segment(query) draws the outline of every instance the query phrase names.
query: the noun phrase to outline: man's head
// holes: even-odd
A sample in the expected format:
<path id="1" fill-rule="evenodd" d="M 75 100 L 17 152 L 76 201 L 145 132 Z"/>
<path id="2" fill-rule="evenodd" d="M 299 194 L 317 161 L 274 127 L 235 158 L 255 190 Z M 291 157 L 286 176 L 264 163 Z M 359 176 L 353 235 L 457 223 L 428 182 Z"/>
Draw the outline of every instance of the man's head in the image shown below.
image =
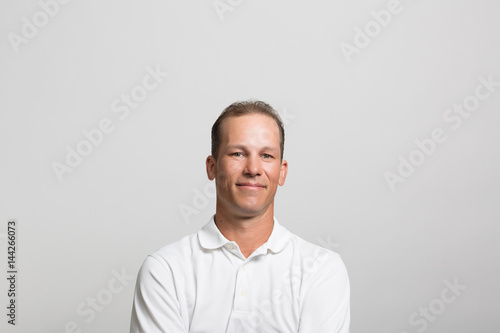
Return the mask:
<path id="1" fill-rule="evenodd" d="M 212 127 L 211 136 L 212 143 L 211 148 L 211 155 L 216 159 L 218 158 L 218 154 L 221 141 L 221 126 L 224 121 L 225 120 L 230 117 L 236 117 L 249 114 L 262 114 L 271 117 L 276 123 L 279 129 L 280 145 L 280 161 L 282 161 L 284 152 L 284 144 L 285 136 L 283 123 L 278 113 L 268 104 L 262 101 L 251 100 L 249 101 L 244 101 L 236 102 L 227 107 L 220 115 L 213 125 Z"/>
<path id="2" fill-rule="evenodd" d="M 223 111 L 212 128 L 212 155 L 207 157 L 206 163 L 208 176 L 210 180 L 216 179 L 217 199 L 217 211 L 222 210 L 227 214 L 242 217 L 250 217 L 267 213 L 272 214 L 274 207 L 274 198 L 278 185 L 283 185 L 286 177 L 288 165 L 283 156 L 284 131 L 280 117 L 267 103 L 256 101 L 234 103 Z"/>

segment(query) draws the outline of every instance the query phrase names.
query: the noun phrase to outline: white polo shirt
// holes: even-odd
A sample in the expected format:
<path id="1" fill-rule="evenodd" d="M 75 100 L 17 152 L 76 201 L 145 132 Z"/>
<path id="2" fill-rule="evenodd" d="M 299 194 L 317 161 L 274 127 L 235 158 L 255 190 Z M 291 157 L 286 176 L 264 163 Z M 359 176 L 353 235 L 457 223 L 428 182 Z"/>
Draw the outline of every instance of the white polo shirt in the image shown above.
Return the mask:
<path id="1" fill-rule="evenodd" d="M 339 254 L 308 242 L 293 234 L 285 228 L 274 218 L 273 230 L 268 240 L 247 258 L 243 256 L 236 242 L 227 240 L 217 228 L 213 215 L 209 222 L 200 230 L 162 248 L 146 258 L 138 274 L 131 320 L 131 333 L 181 332 L 200 333 L 246 333 L 255 332 L 348 333 L 350 322 L 350 290 L 347 272 Z"/>

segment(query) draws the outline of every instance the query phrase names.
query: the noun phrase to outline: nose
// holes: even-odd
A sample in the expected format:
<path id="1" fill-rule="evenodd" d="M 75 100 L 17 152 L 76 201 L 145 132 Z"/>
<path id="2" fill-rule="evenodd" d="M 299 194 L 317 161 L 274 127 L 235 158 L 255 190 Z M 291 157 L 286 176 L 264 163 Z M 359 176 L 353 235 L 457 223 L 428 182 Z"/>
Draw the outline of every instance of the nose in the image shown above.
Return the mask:
<path id="1" fill-rule="evenodd" d="M 262 172 L 261 167 L 261 162 L 258 156 L 252 155 L 250 155 L 246 160 L 246 162 L 244 170 L 244 174 L 248 176 L 253 177 L 261 175 Z"/>

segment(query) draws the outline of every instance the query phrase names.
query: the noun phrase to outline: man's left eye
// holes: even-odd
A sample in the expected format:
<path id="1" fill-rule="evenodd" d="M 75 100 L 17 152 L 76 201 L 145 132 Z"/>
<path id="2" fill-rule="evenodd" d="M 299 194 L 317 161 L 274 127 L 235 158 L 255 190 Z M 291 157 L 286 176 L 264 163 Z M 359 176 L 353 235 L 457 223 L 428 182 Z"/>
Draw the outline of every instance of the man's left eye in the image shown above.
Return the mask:
<path id="1" fill-rule="evenodd" d="M 267 158 L 271 158 L 274 156 L 267 154 L 263 154 L 263 157 Z"/>

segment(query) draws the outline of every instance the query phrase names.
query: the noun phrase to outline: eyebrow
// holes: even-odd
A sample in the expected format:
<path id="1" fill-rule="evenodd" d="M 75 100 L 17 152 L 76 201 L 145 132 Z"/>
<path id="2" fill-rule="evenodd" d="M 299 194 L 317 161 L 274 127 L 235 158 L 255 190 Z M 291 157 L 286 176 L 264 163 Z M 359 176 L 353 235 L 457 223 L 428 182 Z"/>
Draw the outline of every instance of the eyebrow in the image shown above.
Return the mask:
<path id="1" fill-rule="evenodd" d="M 247 148 L 246 146 L 239 144 L 231 144 L 227 146 L 227 149 L 241 149 L 246 150 Z M 260 149 L 266 151 L 272 151 L 277 152 L 278 150 L 278 148 L 276 147 L 269 146 L 265 146 Z"/>

